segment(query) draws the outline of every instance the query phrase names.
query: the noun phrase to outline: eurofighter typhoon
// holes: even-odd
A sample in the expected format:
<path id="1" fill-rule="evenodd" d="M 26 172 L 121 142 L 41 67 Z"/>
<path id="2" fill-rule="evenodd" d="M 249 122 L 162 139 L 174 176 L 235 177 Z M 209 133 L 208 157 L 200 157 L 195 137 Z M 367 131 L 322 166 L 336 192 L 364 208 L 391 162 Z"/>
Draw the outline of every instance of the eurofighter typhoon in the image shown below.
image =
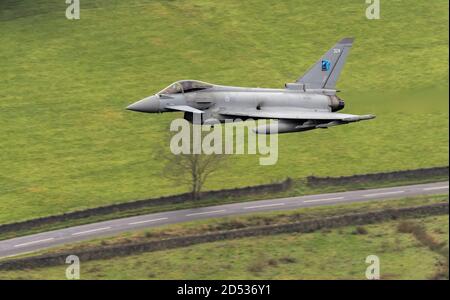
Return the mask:
<path id="1" fill-rule="evenodd" d="M 278 121 L 276 127 L 273 123 L 256 127 L 254 132 L 263 134 L 297 132 L 330 127 L 375 118 L 375 115 L 357 115 L 336 113 L 344 108 L 344 101 L 337 96 L 336 83 L 343 68 L 353 42 L 353 38 L 344 38 L 332 48 L 301 77 L 295 83 L 286 83 L 284 89 L 238 87 L 217 85 L 194 80 L 182 80 L 176 82 L 159 92 L 130 105 L 126 108 L 133 111 L 151 113 L 174 112 L 184 112 L 184 118 L 194 124 L 213 125 L 219 122 L 223 123 L 227 120 L 266 119 L 274 119 Z"/>

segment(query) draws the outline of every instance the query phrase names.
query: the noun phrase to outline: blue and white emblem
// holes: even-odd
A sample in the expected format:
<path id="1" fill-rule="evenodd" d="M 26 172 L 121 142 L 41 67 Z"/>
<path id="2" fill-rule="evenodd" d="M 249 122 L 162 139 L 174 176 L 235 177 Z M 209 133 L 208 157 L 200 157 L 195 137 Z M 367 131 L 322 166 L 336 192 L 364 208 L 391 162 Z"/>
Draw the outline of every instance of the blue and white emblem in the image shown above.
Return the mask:
<path id="1" fill-rule="evenodd" d="M 329 71 L 330 69 L 331 64 L 329 60 L 322 60 L 321 67 L 322 71 Z"/>

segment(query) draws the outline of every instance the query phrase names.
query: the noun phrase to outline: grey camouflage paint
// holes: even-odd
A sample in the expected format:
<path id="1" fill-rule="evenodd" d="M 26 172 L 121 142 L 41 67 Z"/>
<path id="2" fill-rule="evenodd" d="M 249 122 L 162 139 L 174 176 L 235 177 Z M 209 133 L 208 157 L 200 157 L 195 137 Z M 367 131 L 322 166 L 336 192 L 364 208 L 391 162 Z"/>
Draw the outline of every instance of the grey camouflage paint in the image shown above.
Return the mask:
<path id="1" fill-rule="evenodd" d="M 184 118 L 192 122 L 194 114 L 201 114 L 200 124 L 214 124 L 218 121 L 256 119 L 278 119 L 278 127 L 276 131 L 269 124 L 256 128 L 255 132 L 266 134 L 304 131 L 319 128 L 325 128 L 374 118 L 374 115 L 356 115 L 335 113 L 344 108 L 344 101 L 337 96 L 335 86 L 353 41 L 353 38 L 344 38 L 332 48 L 301 77 L 294 83 L 287 83 L 284 89 L 260 88 L 252 88 L 216 85 L 193 80 L 184 80 L 176 82 L 160 92 L 130 105 L 127 109 L 135 111 L 150 113 L 158 113 L 178 111 L 184 112 Z"/>

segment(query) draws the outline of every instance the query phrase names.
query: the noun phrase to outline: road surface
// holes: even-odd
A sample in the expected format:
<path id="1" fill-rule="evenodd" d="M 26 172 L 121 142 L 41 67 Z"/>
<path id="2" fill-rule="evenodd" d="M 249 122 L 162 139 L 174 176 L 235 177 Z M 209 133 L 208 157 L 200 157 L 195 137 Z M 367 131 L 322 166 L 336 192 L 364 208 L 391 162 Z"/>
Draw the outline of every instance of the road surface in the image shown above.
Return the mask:
<path id="1" fill-rule="evenodd" d="M 223 205 L 180 210 L 156 213 L 101 222 L 62 229 L 6 240 L 0 241 L 0 258 L 8 257 L 31 252 L 51 247 L 100 237 L 109 236 L 119 233 L 140 229 L 209 218 L 213 218 L 260 212 L 294 209 L 304 207 L 338 204 L 372 200 L 390 199 L 429 194 L 441 194 L 448 193 L 449 187 L 449 181 L 433 183 L 366 190 L 361 190 L 285 198 L 236 203 Z"/>

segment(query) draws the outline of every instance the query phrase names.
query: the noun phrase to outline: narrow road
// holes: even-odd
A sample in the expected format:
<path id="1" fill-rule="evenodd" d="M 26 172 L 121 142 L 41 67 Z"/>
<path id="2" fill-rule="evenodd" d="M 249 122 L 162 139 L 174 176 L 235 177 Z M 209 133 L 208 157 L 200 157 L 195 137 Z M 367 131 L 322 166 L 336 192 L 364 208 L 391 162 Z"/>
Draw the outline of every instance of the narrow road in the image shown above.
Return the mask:
<path id="1" fill-rule="evenodd" d="M 448 193 L 449 187 L 449 181 L 433 183 L 366 190 L 361 190 L 285 198 L 237 203 L 222 205 L 164 212 L 119 219 L 78 226 L 0 241 L 0 258 L 22 254 L 64 244 L 106 236 L 128 231 L 196 220 L 261 212 L 294 209 L 304 207 L 348 203 L 373 200 L 401 198 L 411 196 Z"/>

